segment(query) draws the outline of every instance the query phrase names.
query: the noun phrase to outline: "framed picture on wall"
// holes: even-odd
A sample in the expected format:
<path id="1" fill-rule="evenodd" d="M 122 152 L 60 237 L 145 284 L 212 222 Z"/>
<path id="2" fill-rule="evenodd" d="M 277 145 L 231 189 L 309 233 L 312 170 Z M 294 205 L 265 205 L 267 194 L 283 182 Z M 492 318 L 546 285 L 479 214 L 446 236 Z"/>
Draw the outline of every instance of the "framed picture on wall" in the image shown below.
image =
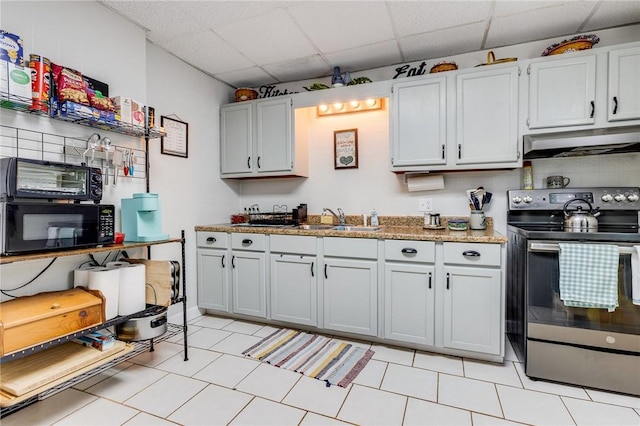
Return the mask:
<path id="1" fill-rule="evenodd" d="M 165 116 L 161 116 L 161 125 L 165 130 L 166 135 L 161 138 L 161 154 L 172 155 L 187 158 L 188 156 L 188 123 L 172 118 Z"/>
<path id="2" fill-rule="evenodd" d="M 334 168 L 339 169 L 358 168 L 358 148 L 357 129 L 349 129 L 343 130 L 334 131 Z"/>

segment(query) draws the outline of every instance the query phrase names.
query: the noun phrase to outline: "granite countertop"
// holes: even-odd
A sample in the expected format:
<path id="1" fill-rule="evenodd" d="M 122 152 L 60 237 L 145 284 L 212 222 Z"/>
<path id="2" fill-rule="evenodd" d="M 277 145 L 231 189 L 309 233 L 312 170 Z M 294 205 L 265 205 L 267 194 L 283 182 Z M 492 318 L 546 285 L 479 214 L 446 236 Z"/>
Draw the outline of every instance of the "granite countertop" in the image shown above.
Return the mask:
<path id="1" fill-rule="evenodd" d="M 443 218 L 444 229 L 424 229 L 420 223 L 423 219 L 391 217 L 380 217 L 380 231 L 339 231 L 331 229 L 301 229 L 294 227 L 240 227 L 227 224 L 200 225 L 195 227 L 195 231 L 247 233 L 313 236 L 382 239 L 454 242 L 507 243 L 507 237 L 498 232 L 493 230 L 491 218 L 487 217 L 487 230 L 479 230 L 453 231 L 446 227 L 447 220 L 452 218 Z M 347 224 L 357 225 L 356 220 L 363 218 L 347 216 Z M 320 223 L 318 219 L 311 217 L 307 223 L 312 224 Z"/>

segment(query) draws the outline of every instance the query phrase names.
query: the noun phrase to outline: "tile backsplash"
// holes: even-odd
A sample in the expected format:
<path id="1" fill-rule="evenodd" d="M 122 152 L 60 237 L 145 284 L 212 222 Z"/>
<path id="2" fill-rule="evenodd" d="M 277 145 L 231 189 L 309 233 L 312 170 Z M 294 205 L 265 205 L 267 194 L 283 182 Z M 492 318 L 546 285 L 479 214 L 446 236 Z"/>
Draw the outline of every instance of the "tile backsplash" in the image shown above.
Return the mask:
<path id="1" fill-rule="evenodd" d="M 562 175 L 571 179 L 568 187 L 615 186 L 640 186 L 640 153 L 628 153 L 626 154 L 617 154 L 577 157 L 542 159 L 532 161 L 534 177 L 534 189 L 546 188 L 546 176 Z"/>

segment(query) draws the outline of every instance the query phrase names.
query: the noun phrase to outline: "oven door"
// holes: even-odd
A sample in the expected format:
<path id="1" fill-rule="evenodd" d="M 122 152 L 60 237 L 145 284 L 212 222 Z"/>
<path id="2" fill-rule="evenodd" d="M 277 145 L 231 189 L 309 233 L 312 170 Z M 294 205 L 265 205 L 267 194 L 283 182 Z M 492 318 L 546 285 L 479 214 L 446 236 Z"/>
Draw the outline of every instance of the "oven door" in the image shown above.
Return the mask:
<path id="1" fill-rule="evenodd" d="M 89 247 L 96 246 L 99 241 L 99 206 L 94 204 L 25 203 L 19 202 L 4 202 L 2 206 L 2 254 L 7 255 L 70 248 Z"/>
<path id="2" fill-rule="evenodd" d="M 607 348 L 625 350 L 640 350 L 638 347 L 629 347 L 622 342 L 618 345 L 606 341 L 586 343 L 585 338 L 585 330 L 604 332 L 610 335 L 640 335 L 640 307 L 632 304 L 631 254 L 634 249 L 630 246 L 619 245 L 620 255 L 618 269 L 618 298 L 619 306 L 612 313 L 604 309 L 567 307 L 560 298 L 559 283 L 559 248 L 557 242 L 545 241 L 529 241 L 527 261 L 527 311 L 528 337 L 555 340 L 561 339 L 568 342 L 579 344 L 591 344 Z"/>

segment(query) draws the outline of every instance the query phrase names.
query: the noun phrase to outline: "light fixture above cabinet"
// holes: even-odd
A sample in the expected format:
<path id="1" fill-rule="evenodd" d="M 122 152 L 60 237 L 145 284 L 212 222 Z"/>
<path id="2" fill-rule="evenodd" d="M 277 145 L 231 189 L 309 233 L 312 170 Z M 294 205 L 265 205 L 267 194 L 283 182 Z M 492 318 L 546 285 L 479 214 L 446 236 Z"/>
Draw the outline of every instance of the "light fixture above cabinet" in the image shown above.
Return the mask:
<path id="1" fill-rule="evenodd" d="M 343 102 L 324 103 L 317 106 L 317 116 L 324 116 L 347 113 L 371 111 L 383 109 L 383 98 L 370 98 L 365 100 L 359 100 Z"/>

